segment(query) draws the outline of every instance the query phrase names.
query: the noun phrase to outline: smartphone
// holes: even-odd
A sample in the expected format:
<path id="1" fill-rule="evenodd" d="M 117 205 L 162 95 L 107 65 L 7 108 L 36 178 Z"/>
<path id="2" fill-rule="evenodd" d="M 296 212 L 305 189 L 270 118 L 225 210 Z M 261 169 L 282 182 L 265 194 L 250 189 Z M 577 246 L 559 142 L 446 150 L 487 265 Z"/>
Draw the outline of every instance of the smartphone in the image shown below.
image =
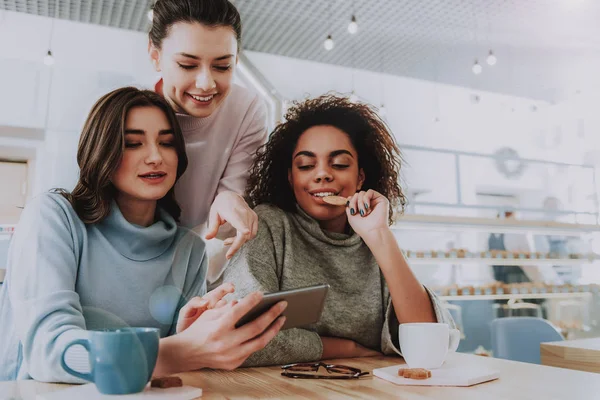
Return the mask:
<path id="1" fill-rule="evenodd" d="M 327 284 L 299 288 L 278 292 L 265 294 L 261 302 L 254 307 L 236 323 L 236 328 L 252 321 L 270 309 L 274 305 L 279 302 L 285 300 L 289 304 L 282 314 L 287 318 L 281 330 L 300 327 L 304 327 L 319 322 L 324 306 L 328 290 L 330 286 Z"/>

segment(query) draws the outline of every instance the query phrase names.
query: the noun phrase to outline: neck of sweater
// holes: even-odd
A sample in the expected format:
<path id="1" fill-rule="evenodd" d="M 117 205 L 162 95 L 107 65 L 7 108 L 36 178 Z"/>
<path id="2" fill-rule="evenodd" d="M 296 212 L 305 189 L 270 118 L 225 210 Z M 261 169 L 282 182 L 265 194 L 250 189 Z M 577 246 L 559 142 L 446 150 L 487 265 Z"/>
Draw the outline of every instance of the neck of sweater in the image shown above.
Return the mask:
<path id="1" fill-rule="evenodd" d="M 318 240 L 332 245 L 344 247 L 354 246 L 362 240 L 360 236 L 351 230 L 350 234 L 330 232 L 322 229 L 320 226 L 318 221 L 307 214 L 300 206 L 296 205 L 296 211 L 293 215 L 300 228 Z"/>
<path id="2" fill-rule="evenodd" d="M 103 235 L 120 254 L 129 259 L 136 261 L 147 261 L 155 258 L 163 254 L 171 245 L 176 236 L 177 226 L 176 222 L 172 216 L 161 208 L 157 208 L 157 220 L 152 225 L 145 227 L 133 224 L 127 221 L 122 214 L 116 202 L 113 200 L 110 214 L 106 218 L 96 225 L 99 230 Z"/>

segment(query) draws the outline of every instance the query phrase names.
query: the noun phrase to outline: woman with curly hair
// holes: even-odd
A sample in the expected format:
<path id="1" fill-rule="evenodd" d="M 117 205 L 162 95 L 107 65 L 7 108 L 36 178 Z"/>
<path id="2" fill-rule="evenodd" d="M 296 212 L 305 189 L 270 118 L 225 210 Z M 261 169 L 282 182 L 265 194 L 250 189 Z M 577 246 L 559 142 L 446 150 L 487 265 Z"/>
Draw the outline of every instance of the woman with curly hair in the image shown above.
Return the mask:
<path id="1" fill-rule="evenodd" d="M 276 128 L 267 144 L 260 149 L 252 169 L 246 193 L 260 220 L 256 239 L 245 244 L 225 271 L 224 281 L 235 283 L 237 296 L 256 290 L 272 292 L 328 282 L 330 288 L 322 317 L 313 329 L 292 329 L 281 332 L 263 349 L 253 354 L 244 365 L 252 366 L 398 353 L 402 344 L 398 342 L 398 324 L 412 322 L 443 322 L 454 325 L 450 316 L 440 306 L 434 295 L 418 282 L 407 263 L 390 229 L 392 210 L 397 206 L 404 207 L 405 199 L 399 184 L 401 161 L 399 150 L 387 126 L 370 106 L 351 102 L 345 98 L 327 95 L 292 106 L 287 112 L 286 121 Z M 327 199 L 330 195 L 347 199 L 345 206 L 331 205 Z"/>

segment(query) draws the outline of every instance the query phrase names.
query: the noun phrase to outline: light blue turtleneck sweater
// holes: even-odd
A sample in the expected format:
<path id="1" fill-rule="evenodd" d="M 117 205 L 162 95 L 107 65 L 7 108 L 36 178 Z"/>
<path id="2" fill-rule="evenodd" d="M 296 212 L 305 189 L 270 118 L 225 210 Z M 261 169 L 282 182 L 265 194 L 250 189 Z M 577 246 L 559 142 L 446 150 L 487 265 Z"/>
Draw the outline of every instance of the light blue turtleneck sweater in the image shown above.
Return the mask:
<path id="1" fill-rule="evenodd" d="M 205 294 L 205 278 L 207 267 L 204 242 L 195 232 L 177 226 L 173 218 L 165 210 L 159 209 L 157 222 L 146 228 L 127 222 L 114 202 L 109 216 L 99 223 L 86 225 L 81 221 L 68 201 L 60 194 L 46 193 L 31 200 L 24 209 L 9 250 L 6 279 L 0 290 L 0 380 L 28 379 L 32 378 L 41 381 L 78 383 L 82 381 L 64 372 L 60 364 L 60 357 L 67 343 L 87 336 L 87 330 L 126 326 L 159 328 L 163 337 L 174 333 L 178 311 L 190 297 Z"/>

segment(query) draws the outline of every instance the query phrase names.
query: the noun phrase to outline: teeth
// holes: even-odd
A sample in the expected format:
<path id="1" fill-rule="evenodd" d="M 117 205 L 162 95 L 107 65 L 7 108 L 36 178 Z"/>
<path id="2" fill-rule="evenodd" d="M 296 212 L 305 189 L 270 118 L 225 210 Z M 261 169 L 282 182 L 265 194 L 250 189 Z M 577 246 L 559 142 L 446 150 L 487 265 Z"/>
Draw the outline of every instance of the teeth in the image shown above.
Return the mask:
<path id="1" fill-rule="evenodd" d="M 190 94 L 190 96 L 194 98 L 195 100 L 200 101 L 206 102 L 211 100 L 214 96 L 215 95 L 211 95 L 206 97 L 197 96 L 193 95 Z"/>
<path id="2" fill-rule="evenodd" d="M 332 192 L 319 192 L 321 193 L 316 193 L 312 194 L 313 196 L 318 197 L 324 197 L 333 196 L 336 194 Z"/>

